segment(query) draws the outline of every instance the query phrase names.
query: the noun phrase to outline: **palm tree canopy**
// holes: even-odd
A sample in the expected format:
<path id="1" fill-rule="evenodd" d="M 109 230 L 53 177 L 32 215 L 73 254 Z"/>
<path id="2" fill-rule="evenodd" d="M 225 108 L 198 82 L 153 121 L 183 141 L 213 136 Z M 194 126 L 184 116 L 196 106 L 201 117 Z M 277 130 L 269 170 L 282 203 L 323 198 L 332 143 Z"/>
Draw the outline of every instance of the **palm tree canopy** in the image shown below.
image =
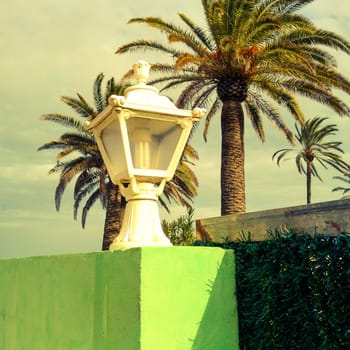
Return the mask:
<path id="1" fill-rule="evenodd" d="M 316 168 L 316 162 L 326 169 L 328 165 L 341 172 L 343 172 L 350 168 L 347 162 L 343 160 L 341 155 L 345 152 L 341 149 L 342 142 L 336 141 L 328 141 L 328 137 L 335 135 L 338 130 L 336 124 L 320 125 L 329 118 L 316 117 L 306 121 L 304 125 L 300 126 L 296 124 L 296 138 L 300 147 L 299 149 L 292 148 L 287 148 L 276 151 L 271 158 L 276 159 L 278 166 L 282 160 L 288 160 L 287 155 L 294 154 L 296 165 L 299 173 L 307 175 L 307 164 L 311 164 L 311 175 L 315 176 L 321 180 L 321 178 Z"/>
<path id="2" fill-rule="evenodd" d="M 46 114 L 42 116 L 42 120 L 54 122 L 59 125 L 72 130 L 63 134 L 57 141 L 53 141 L 43 144 L 38 150 L 54 149 L 60 151 L 56 156 L 57 163 L 48 173 L 59 173 L 59 181 L 55 193 L 55 201 L 56 209 L 60 210 L 61 200 L 63 195 L 69 183 L 75 180 L 74 192 L 73 193 L 74 198 L 73 215 L 76 220 L 79 207 L 85 200 L 82 210 L 81 219 L 82 226 L 85 227 L 87 214 L 94 203 L 100 198 L 103 207 L 105 210 L 107 201 L 106 184 L 108 181 L 108 175 L 93 135 L 84 128 L 84 119 L 90 117 L 94 117 L 101 112 L 108 102 L 108 97 L 112 94 L 122 94 L 125 88 L 125 84 L 116 83 L 113 77 L 106 82 L 105 92 L 102 92 L 102 83 L 104 76 L 101 72 L 95 80 L 93 88 L 94 106 L 90 105 L 81 94 L 77 93 L 77 97 L 71 97 L 65 96 L 61 97 L 62 102 L 69 106 L 80 117 L 85 118 L 82 120 L 73 117 L 56 113 Z"/>
<path id="3" fill-rule="evenodd" d="M 245 212 L 245 157 L 244 140 L 245 118 L 249 119 L 259 138 L 265 140 L 263 117 L 270 121 L 291 143 L 295 141 L 292 133 L 283 119 L 280 109 L 284 109 L 300 124 L 304 124 L 304 115 L 296 96 L 305 97 L 326 105 L 342 116 L 350 114 L 350 108 L 334 94 L 334 89 L 350 94 L 350 82 L 337 69 L 335 58 L 326 49 L 330 48 L 350 54 L 350 42 L 333 32 L 318 28 L 306 17 L 298 12 L 314 0 L 202 0 L 202 4 L 207 27 L 201 27 L 185 14 L 179 12 L 180 26 L 158 17 L 133 18 L 128 22 L 146 24 L 162 32 L 166 36 L 168 43 L 163 43 L 153 40 L 140 39 L 123 45 L 116 50 L 117 54 L 139 50 L 151 50 L 164 53 L 173 61 L 169 63 L 157 63 L 152 66 L 157 75 L 153 82 L 161 84 L 163 89 L 180 87 L 182 90 L 177 101 L 178 107 L 205 107 L 208 111 L 205 121 L 203 135 L 206 140 L 209 125 L 214 115 L 221 109 L 221 215 Z"/>
<path id="4" fill-rule="evenodd" d="M 334 57 L 322 47 L 330 48 L 350 54 L 350 42 L 333 32 L 317 28 L 308 18 L 297 12 L 314 0 L 243 0 L 239 1 L 227 0 L 201 0 L 208 28 L 202 28 L 186 15 L 182 13 L 178 14 L 183 26 L 179 26 L 157 17 L 132 18 L 128 23 L 144 23 L 164 33 L 167 37 L 169 45 L 152 40 L 141 39 L 125 44 L 117 49 L 117 54 L 147 49 L 159 51 L 170 55 L 174 60 L 172 64 L 159 63 L 152 65 L 153 71 L 162 73 L 153 83 L 163 83 L 163 88 L 167 89 L 179 86 L 184 86 L 178 101 L 179 106 L 205 106 L 208 111 L 203 134 L 206 139 L 209 123 L 224 101 L 234 99 L 241 102 L 247 117 L 261 140 L 265 139 L 262 116 L 266 117 L 292 142 L 293 134 L 284 122 L 278 106 L 285 108 L 298 122 L 303 123 L 304 116 L 295 95 L 306 97 L 326 105 L 340 115 L 349 115 L 350 108 L 334 94 L 334 88 L 350 94 L 350 82 L 338 71 Z M 183 45 L 175 47 L 176 42 Z"/>

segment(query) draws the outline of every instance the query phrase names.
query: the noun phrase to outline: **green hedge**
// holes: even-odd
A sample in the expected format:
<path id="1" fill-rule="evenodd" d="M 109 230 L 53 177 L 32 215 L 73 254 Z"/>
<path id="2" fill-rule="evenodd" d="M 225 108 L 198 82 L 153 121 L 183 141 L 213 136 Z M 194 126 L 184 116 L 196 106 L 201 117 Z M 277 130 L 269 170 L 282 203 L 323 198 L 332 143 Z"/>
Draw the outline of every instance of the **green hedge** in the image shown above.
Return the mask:
<path id="1" fill-rule="evenodd" d="M 244 241 L 236 243 L 227 242 L 223 244 L 196 242 L 195 245 L 221 246 L 226 249 L 235 249 L 237 268 L 236 272 L 240 335 L 240 350 L 304 350 L 331 350 L 350 349 L 350 235 L 344 234 L 334 237 L 316 235 L 312 237 L 308 234 L 300 235 L 289 233 L 282 237 L 278 235 L 269 240 L 261 242 Z"/>

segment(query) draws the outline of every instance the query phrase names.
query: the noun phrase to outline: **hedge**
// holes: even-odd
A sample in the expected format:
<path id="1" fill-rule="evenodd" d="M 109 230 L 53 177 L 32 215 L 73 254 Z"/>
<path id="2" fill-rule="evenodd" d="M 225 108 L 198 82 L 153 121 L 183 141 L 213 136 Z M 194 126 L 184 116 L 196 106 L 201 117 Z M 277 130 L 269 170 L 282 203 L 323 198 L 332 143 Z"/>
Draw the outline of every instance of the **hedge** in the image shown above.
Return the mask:
<path id="1" fill-rule="evenodd" d="M 350 349 L 350 234 L 341 234 L 336 237 L 317 235 L 288 233 L 283 236 L 277 235 L 271 239 L 261 242 L 244 241 L 238 242 L 213 243 L 197 242 L 193 245 L 221 246 L 226 249 L 234 249 L 236 257 L 236 274 L 240 337 L 240 350 L 304 350 L 333 350 Z"/>

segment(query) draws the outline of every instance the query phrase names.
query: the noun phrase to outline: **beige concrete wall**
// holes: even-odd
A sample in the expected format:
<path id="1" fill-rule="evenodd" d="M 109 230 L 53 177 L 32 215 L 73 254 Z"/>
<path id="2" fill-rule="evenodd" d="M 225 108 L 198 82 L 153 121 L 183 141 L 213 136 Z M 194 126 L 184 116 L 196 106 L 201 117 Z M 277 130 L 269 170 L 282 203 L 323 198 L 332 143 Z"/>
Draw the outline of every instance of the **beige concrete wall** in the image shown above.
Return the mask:
<path id="1" fill-rule="evenodd" d="M 242 238 L 242 231 L 246 236 L 249 232 L 251 239 L 257 241 L 267 239 L 269 230 L 275 231 L 276 229 L 281 231 L 292 230 L 299 232 L 307 232 L 313 234 L 315 230 L 319 233 L 331 235 L 343 232 L 350 232 L 350 199 L 340 199 L 342 200 L 331 201 L 299 206 L 275 209 L 241 214 L 229 215 L 220 217 L 204 218 L 196 221 L 196 233 L 197 239 L 220 242 L 226 239 L 230 241 L 235 241 Z"/>

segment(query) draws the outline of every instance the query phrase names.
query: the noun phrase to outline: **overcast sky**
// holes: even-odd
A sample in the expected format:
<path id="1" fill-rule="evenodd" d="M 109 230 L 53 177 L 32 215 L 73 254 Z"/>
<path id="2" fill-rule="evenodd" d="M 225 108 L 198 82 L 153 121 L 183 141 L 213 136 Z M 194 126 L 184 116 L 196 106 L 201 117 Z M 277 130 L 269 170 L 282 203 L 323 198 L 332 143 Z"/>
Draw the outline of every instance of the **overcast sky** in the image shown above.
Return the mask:
<path id="1" fill-rule="evenodd" d="M 36 152 L 37 148 L 44 143 L 58 138 L 65 130 L 40 120 L 40 115 L 50 112 L 68 113 L 69 111 L 58 98 L 63 95 L 72 96 L 78 91 L 92 102 L 92 86 L 96 75 L 103 71 L 108 79 L 113 76 L 117 79 L 140 58 L 154 63 L 154 57 L 147 53 L 119 56 L 114 55 L 115 49 L 122 44 L 138 38 L 150 38 L 158 33 L 138 24 L 126 25 L 131 17 L 158 16 L 177 22 L 176 12 L 184 12 L 199 23 L 203 22 L 201 0 L 184 1 L 154 0 L 143 1 L 93 0 L 88 1 L 76 0 L 12 0 L 4 2 L 0 16 L 0 119 L 0 258 L 92 251 L 99 251 L 103 232 L 104 214 L 98 203 L 89 211 L 86 230 L 81 230 L 80 221 L 74 221 L 72 215 L 72 195 L 69 190 L 64 196 L 61 211 L 57 213 L 54 207 L 54 193 L 58 178 L 47 173 L 55 161 L 55 152 Z M 297 173 L 294 162 L 287 162 L 279 169 L 270 158 L 277 149 L 289 146 L 280 134 L 267 122 L 265 122 L 267 142 L 262 145 L 247 123 L 246 130 L 246 174 L 247 212 L 305 204 L 305 178 Z M 207 144 L 201 137 L 202 127 L 198 128 L 193 144 L 199 152 L 200 160 L 195 169 L 200 182 L 199 195 L 195 201 L 195 218 L 218 216 L 220 212 L 219 178 L 220 156 L 219 117 L 212 122 Z M 347 0 L 316 0 L 303 11 L 310 18 L 320 27 L 331 30 L 350 39 L 350 12 Z M 302 101 L 307 118 L 317 115 L 330 118 L 341 130 L 337 138 L 342 141 L 346 160 L 350 160 L 350 144 L 349 140 L 350 122 L 349 118 L 340 118 L 327 108 L 308 101 Z M 332 188 L 342 184 L 332 178 L 335 172 L 321 172 L 324 182 L 313 181 L 313 201 L 318 202 L 339 199 L 341 194 L 331 192 Z M 335 52 L 340 70 L 350 79 L 349 57 Z M 184 211 L 180 208 L 172 207 L 172 218 L 176 217 Z M 293 128 L 291 117 L 286 115 L 286 119 Z M 171 219 L 162 211 L 162 218 Z M 350 98 L 345 95 L 345 99 L 350 105 Z"/>

